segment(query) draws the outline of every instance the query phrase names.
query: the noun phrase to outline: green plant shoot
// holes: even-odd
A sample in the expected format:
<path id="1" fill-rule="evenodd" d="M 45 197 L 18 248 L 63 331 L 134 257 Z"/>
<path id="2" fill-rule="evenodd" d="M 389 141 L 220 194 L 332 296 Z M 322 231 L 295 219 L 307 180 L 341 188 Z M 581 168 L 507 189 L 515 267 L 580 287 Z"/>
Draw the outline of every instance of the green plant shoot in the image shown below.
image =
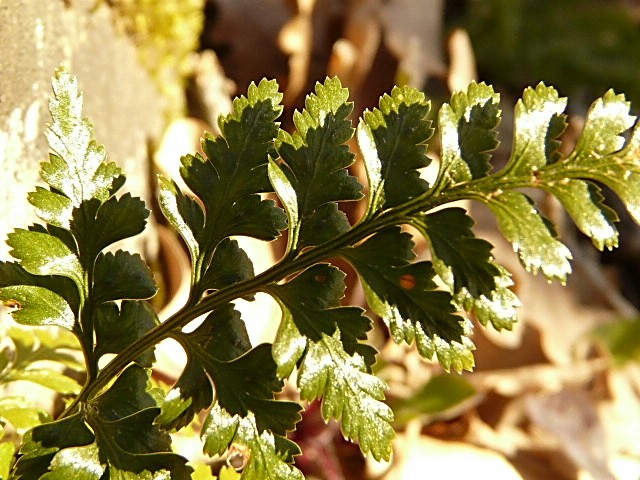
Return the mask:
<path id="1" fill-rule="evenodd" d="M 42 164 L 41 175 L 48 188 L 37 187 L 28 199 L 43 222 L 8 234 L 13 261 L 0 263 L 0 299 L 22 326 L 58 326 L 74 335 L 83 354 L 86 382 L 81 386 L 69 381 L 65 391 L 73 399 L 58 419 L 42 418 L 29 424 L 10 474 L 13 479 L 190 479 L 192 471 L 187 459 L 172 452 L 170 432 L 186 427 L 204 410 L 207 416 L 200 433 L 205 453 L 223 456 L 231 446 L 248 452 L 242 480 L 291 480 L 304 478 L 294 462 L 301 449 L 287 437 L 301 418 L 302 405 L 277 396 L 295 371 L 295 384 L 303 401 L 320 399 L 323 418 L 339 420 L 343 435 L 377 460 L 388 460 L 392 453 L 394 413 L 385 401 L 386 385 L 372 370 L 378 352 L 366 341 L 375 314 L 384 320 L 393 341 L 411 343 L 426 360 L 436 360 L 447 370 L 470 370 L 474 367 L 471 317 L 498 330 L 513 328 L 519 303 L 508 271 L 493 259 L 491 243 L 475 236 L 471 214 L 451 204 L 464 199 L 486 204 L 526 270 L 564 284 L 571 269 L 571 253 L 526 191 L 537 188 L 557 198 L 580 231 L 600 250 L 618 246 L 617 213 L 603 202 L 602 184 L 617 194 L 635 220 L 640 222 L 640 132 L 623 96 L 610 91 L 591 105 L 581 136 L 571 154 L 560 154 L 560 137 L 566 126 L 566 100 L 545 84 L 526 89 L 516 105 L 513 150 L 505 167 L 498 169 L 491 162 L 501 116 L 498 94 L 489 85 L 473 83 L 442 106 L 437 116 L 440 153 L 437 178 L 429 184 L 420 173 L 431 161 L 427 150 L 436 129 L 427 118 L 431 103 L 421 91 L 397 86 L 353 126 L 348 92 L 337 78 L 328 79 L 307 96 L 304 110 L 293 113 L 294 131 L 281 130 L 282 96 L 275 81 L 263 80 L 233 102 L 233 112 L 219 119 L 220 136 L 204 135 L 201 154 L 182 156 L 180 174 L 191 192 L 183 192 L 171 178 L 159 177 L 159 204 L 163 215 L 183 240 L 191 259 L 191 292 L 184 307 L 162 324 L 147 302 L 157 291 L 152 272 L 139 255 L 108 247 L 144 231 L 149 213 L 142 200 L 122 191 L 126 176 L 94 139 L 92 125 L 84 118 L 78 81 L 62 68 L 54 74 L 48 134 L 51 158 Z M 252 345 L 234 300 L 252 298 L 259 291 L 273 296 L 283 312 L 272 344 Z M 162 392 L 150 381 L 154 345 L 167 338 L 178 341 L 189 361 L 169 390 Z M 235 240 L 242 235 L 270 242 L 283 234 L 287 239 L 285 255 L 269 269 L 256 276 L 250 255 Z M 368 310 L 358 305 L 344 305 L 345 274 L 328 260 L 339 257 L 353 266 L 365 291 Z M 369 181 L 365 188 L 348 170 L 356 158 L 348 143 L 355 135 Z M 340 206 L 343 202 L 366 201 L 365 214 L 352 225 Z M 426 240 L 432 260 L 416 260 L 415 240 L 404 225 Z M 198 316 L 205 320 L 188 334 L 182 328 Z M 105 366 L 100 360 L 107 354 L 116 354 Z"/>

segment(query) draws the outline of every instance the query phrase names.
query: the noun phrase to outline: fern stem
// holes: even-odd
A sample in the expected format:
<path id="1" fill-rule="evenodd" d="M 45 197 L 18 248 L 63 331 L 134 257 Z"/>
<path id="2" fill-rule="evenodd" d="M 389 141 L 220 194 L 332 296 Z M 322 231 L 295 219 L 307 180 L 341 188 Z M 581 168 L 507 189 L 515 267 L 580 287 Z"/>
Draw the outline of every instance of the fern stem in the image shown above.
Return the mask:
<path id="1" fill-rule="evenodd" d="M 170 336 L 175 331 L 183 327 L 196 318 L 238 298 L 261 291 L 266 285 L 280 281 L 332 256 L 341 249 L 356 245 L 371 235 L 387 227 L 406 224 L 411 217 L 419 213 L 427 212 L 436 207 L 459 200 L 466 199 L 486 200 L 488 194 L 492 189 L 485 186 L 489 177 L 450 188 L 444 193 L 431 197 L 428 192 L 411 200 L 402 205 L 386 211 L 377 216 L 366 219 L 344 234 L 304 252 L 292 260 L 287 256 L 267 270 L 250 279 L 222 288 L 194 305 L 189 302 L 180 310 L 164 322 L 148 332 L 145 336 L 130 344 L 102 369 L 95 380 L 82 391 L 62 416 L 73 410 L 78 403 L 94 397 L 132 361 L 147 350 Z M 514 182 L 517 187 L 529 187 L 530 183 L 521 180 Z M 469 188 L 475 183 L 478 188 Z"/>

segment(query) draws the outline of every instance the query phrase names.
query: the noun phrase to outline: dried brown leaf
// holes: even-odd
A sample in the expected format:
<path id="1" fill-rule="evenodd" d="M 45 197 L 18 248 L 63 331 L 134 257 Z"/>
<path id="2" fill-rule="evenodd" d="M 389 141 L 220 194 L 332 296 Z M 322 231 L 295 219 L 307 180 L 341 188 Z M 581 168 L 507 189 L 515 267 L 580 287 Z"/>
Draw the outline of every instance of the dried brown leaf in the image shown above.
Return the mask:
<path id="1" fill-rule="evenodd" d="M 595 479 L 604 480 L 616 480 L 608 465 L 609 458 L 606 443 L 605 431 L 595 405 L 595 400 L 586 391 L 578 389 L 564 389 L 554 394 L 537 394 L 527 395 L 526 400 L 527 410 L 530 418 L 534 424 L 553 435 L 558 441 L 559 448 L 578 466 L 591 474 Z"/>
<path id="2" fill-rule="evenodd" d="M 458 91 L 465 90 L 469 84 L 477 78 L 476 62 L 470 37 L 466 31 L 461 29 L 456 29 L 450 35 L 448 40 L 449 64 L 449 69 L 447 81 L 450 91 Z"/>
<path id="3" fill-rule="evenodd" d="M 372 462 L 368 465 L 371 478 L 376 473 L 384 472 L 379 478 L 386 480 L 398 480 L 422 478 L 428 474 L 428 478 L 450 478 L 454 479 L 473 478 L 490 478 L 494 480 L 522 480 L 522 478 L 505 457 L 500 453 L 461 442 L 442 441 L 431 437 L 420 435 L 419 428 L 412 428 L 399 435 L 394 445 L 394 461 L 385 473 L 385 466 Z"/>
<path id="4" fill-rule="evenodd" d="M 446 71 L 443 48 L 443 24 L 444 4 L 443 0 L 394 0 L 386 3 L 382 11 L 382 17 L 385 33 L 385 42 L 389 48 L 399 60 L 399 76 L 406 79 L 407 84 L 418 88 L 422 88 L 427 78 L 434 75 L 444 75 Z"/>
<path id="5" fill-rule="evenodd" d="M 328 75 L 333 76 L 339 76 L 345 86 L 349 87 L 351 91 L 356 91 L 360 88 L 371 71 L 376 54 L 380 46 L 382 34 L 380 19 L 381 2 L 377 0 L 364 0 L 353 4 L 346 17 L 342 38 L 334 43 L 328 67 Z"/>

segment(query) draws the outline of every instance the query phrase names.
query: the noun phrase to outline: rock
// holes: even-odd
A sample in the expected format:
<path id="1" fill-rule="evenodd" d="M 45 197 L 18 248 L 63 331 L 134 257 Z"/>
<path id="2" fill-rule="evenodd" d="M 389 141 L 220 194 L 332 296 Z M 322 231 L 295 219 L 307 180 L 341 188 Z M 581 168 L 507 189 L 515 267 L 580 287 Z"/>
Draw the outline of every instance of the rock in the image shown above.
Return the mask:
<path id="1" fill-rule="evenodd" d="M 111 10 L 106 2 L 91 0 L 32 2 L 5 0 L 0 6 L 0 52 L 0 175 L 2 181 L 0 191 L 0 259 L 10 259 L 9 250 L 4 242 L 7 234 L 17 227 L 25 227 L 38 220 L 26 197 L 37 185 L 44 185 L 39 176 L 39 164 L 49 158 L 44 131 L 49 122 L 48 99 L 51 94 L 51 77 L 58 66 L 63 65 L 77 78 L 84 95 L 84 114 L 94 124 L 97 142 L 105 145 L 110 159 L 120 164 L 128 178 L 124 189 L 148 202 L 152 198 L 148 144 L 158 140 L 162 132 L 164 104 L 153 81 L 139 62 L 138 53 L 129 38 L 114 26 Z M 155 236 L 150 229 L 127 244 L 128 248 L 153 257 L 157 248 Z"/>

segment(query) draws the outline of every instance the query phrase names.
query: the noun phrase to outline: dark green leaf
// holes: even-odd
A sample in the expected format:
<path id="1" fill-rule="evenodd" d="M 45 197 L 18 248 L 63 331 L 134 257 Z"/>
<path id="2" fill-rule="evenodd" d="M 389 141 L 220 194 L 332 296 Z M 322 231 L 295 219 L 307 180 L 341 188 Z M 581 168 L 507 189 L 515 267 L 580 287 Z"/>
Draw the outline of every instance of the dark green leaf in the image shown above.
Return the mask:
<path id="1" fill-rule="evenodd" d="M 295 423 L 300 420 L 299 412 L 301 408 L 297 403 L 274 400 L 274 393 L 282 390 L 283 382 L 276 376 L 276 366 L 271 355 L 270 345 L 263 344 L 232 360 L 226 361 L 217 358 L 212 344 L 207 349 L 191 341 L 189 352 L 202 366 L 212 379 L 215 385 L 217 401 L 231 415 L 237 414 L 243 417 L 254 416 L 256 425 L 259 430 L 268 430 L 281 436 L 294 428 Z"/>
<path id="2" fill-rule="evenodd" d="M 198 228 L 193 220 L 199 221 L 192 205 L 185 209 L 187 202 L 173 194 L 174 200 L 168 195 L 165 204 L 174 222 L 181 217 L 193 235 L 207 243 L 206 248 L 200 244 L 200 253 L 208 256 L 223 237 L 234 235 L 249 235 L 264 239 L 275 239 L 286 226 L 284 213 L 270 200 L 261 200 L 257 193 L 271 191 L 267 173 L 268 154 L 273 151 L 273 142 L 278 130 L 276 120 L 283 108 L 278 104 L 282 98 L 275 81 L 262 80 L 258 86 L 251 84 L 247 96 L 234 100 L 232 113 L 220 119 L 219 124 L 222 136 L 215 138 L 207 134 L 203 140 L 202 147 L 206 157 L 189 155 L 182 158 L 181 173 L 187 185 L 204 203 L 206 214 L 204 233 L 201 237 L 194 230 Z M 170 193 L 165 181 L 165 192 Z"/>
<path id="3" fill-rule="evenodd" d="M 279 236 L 279 232 L 286 227 L 284 212 L 276 207 L 272 200 L 262 200 L 257 193 L 268 189 L 263 186 L 256 185 L 256 193 L 247 193 L 243 185 L 234 177 L 226 180 L 213 164 L 211 159 L 190 156 L 183 158 L 183 175 L 188 175 L 185 180 L 204 202 L 207 215 L 202 238 L 213 246 L 225 237 L 235 235 L 247 235 L 266 240 L 271 240 Z M 263 170 L 266 179 L 266 166 L 268 145 L 264 143 L 261 158 L 265 163 L 265 168 L 253 167 L 252 175 L 260 176 Z M 247 177 L 240 174 L 245 168 L 238 168 L 236 175 L 243 179 Z M 240 157 L 238 161 L 244 160 L 245 152 L 236 152 Z M 214 138 L 208 137 L 204 142 L 214 143 Z"/>
<path id="4" fill-rule="evenodd" d="M 557 239 L 552 225 L 538 212 L 530 198 L 521 193 L 511 191 L 488 197 L 485 201 L 497 218 L 500 229 L 505 237 L 512 245 L 514 250 L 518 253 L 520 260 L 527 270 L 533 273 L 540 271 L 550 280 L 557 279 L 564 283 L 571 270 L 570 261 L 572 257 L 567 247 Z"/>
<path id="5" fill-rule="evenodd" d="M 14 319 L 19 323 L 26 325 L 40 326 L 51 325 L 58 326 L 73 330 L 75 325 L 75 316 L 68 303 L 59 295 L 43 287 L 23 285 L 0 287 L 0 299 L 5 305 L 16 309 L 10 312 Z"/>
<path id="6" fill-rule="evenodd" d="M 99 421 L 112 421 L 124 418 L 134 414 L 142 410 L 157 406 L 156 401 L 148 391 L 149 381 L 149 372 L 143 368 L 135 364 L 128 367 L 116 380 L 110 388 L 92 401 L 92 405 L 100 417 Z"/>
<path id="7" fill-rule="evenodd" d="M 232 415 L 238 414 L 243 417 L 253 414 L 257 427 L 261 430 L 269 430 L 276 434 L 283 435 L 294 428 L 295 423 L 300 419 L 299 412 L 301 408 L 297 403 L 274 400 L 274 395 L 282 389 L 284 383 L 276 374 L 276 366 L 270 352 L 270 345 L 263 344 L 249 351 L 250 344 L 244 325 L 238 313 L 229 305 L 213 311 L 199 328 L 188 334 L 181 334 L 176 337 L 187 351 L 189 364 L 184 386 L 193 390 L 185 392 L 183 399 L 192 398 L 194 403 L 185 407 L 183 418 L 208 405 L 210 392 L 195 392 L 196 385 L 192 382 L 198 382 L 203 390 L 212 388 L 205 376 L 196 370 L 201 369 L 208 374 L 215 386 L 217 402 Z"/>
<path id="8" fill-rule="evenodd" d="M 91 417 L 89 421 L 97 435 L 102 458 L 107 459 L 118 468 L 123 468 L 135 454 L 147 454 L 155 452 L 170 452 L 170 437 L 166 434 L 161 432 L 158 427 L 153 425 L 154 420 L 160 412 L 160 409 L 151 407 L 137 412 L 125 417 L 114 420 L 106 420 L 96 417 Z"/>
<path id="9" fill-rule="evenodd" d="M 41 478 L 49 469 L 50 464 L 56 453 L 59 449 L 55 447 L 43 447 L 36 443 L 31 441 L 31 434 L 29 432 L 23 437 L 20 451 L 20 456 L 14 465 L 11 480 L 28 480 Z"/>
<path id="10" fill-rule="evenodd" d="M 37 427 L 32 430 L 30 436 L 32 441 L 39 443 L 41 447 L 51 447 L 64 448 L 88 445 L 94 441 L 94 436 L 83 421 L 81 414 L 75 414 L 60 420 L 45 424 Z"/>
<path id="11" fill-rule="evenodd" d="M 409 234 L 401 232 L 400 228 L 387 228 L 371 237 L 359 246 L 342 250 L 341 254 L 355 267 L 362 282 L 369 306 L 386 321 L 396 342 L 405 341 L 410 344 L 415 340 L 418 350 L 423 357 L 430 359 L 436 354 L 441 365 L 446 369 L 453 368 L 457 370 L 470 369 L 473 365 L 473 345 L 469 339 L 470 325 L 466 320 L 454 314 L 453 299 L 449 293 L 435 290 L 436 286 L 433 280 L 435 273 L 430 262 L 409 263 L 414 256 L 413 243 Z"/>
<path id="12" fill-rule="evenodd" d="M 316 83 L 316 93 L 308 96 L 305 103 L 306 110 L 294 112 L 294 120 L 297 130 L 292 136 L 281 130 L 277 143 L 277 149 L 281 159 L 278 166 L 296 195 L 298 224 L 289 226 L 295 231 L 290 238 L 296 241 L 306 241 L 297 245 L 290 244 L 290 248 L 316 244 L 315 239 L 308 237 L 303 239 L 298 236 L 300 224 L 305 222 L 320 207 L 328 203 L 349 200 L 356 200 L 362 197 L 362 187 L 355 177 L 349 175 L 346 169 L 353 163 L 354 157 L 345 143 L 353 136 L 353 128 L 347 118 L 354 106 L 347 102 L 348 92 L 340 83 L 339 79 L 327 79 L 324 84 Z M 327 222 L 337 226 L 336 220 L 332 219 Z M 321 219 L 317 218 L 313 221 L 317 224 Z M 331 214 L 331 209 L 324 212 Z M 285 205 L 291 202 L 287 199 Z"/>
<path id="13" fill-rule="evenodd" d="M 258 195 L 248 195 L 234 202 L 225 213 L 224 224 L 219 225 L 220 233 L 220 237 L 226 237 L 234 235 L 239 235 L 252 237 L 266 241 L 273 240 L 280 236 L 280 231 L 287 227 L 286 216 L 282 209 L 278 208 L 273 200 L 267 199 L 262 200 Z"/>
<path id="14" fill-rule="evenodd" d="M 212 386 L 203 365 L 196 357 L 191 355 L 183 372 L 171 391 L 166 397 L 162 407 L 162 415 L 155 421 L 167 429 L 182 427 L 192 420 L 196 413 L 210 406 L 213 400 Z M 198 328 L 189 334 L 189 342 L 194 342 L 215 352 L 219 359 L 228 361 L 238 357 L 249 350 L 251 346 L 245 325 L 238 311 L 234 309 L 232 304 L 228 304 L 213 311 Z"/>
<path id="15" fill-rule="evenodd" d="M 233 304 L 226 304 L 212 311 L 198 328 L 189 334 L 189 341 L 194 341 L 215 353 L 216 358 L 226 361 L 232 360 L 242 355 L 251 349 L 251 345 L 244 321 L 242 319 L 239 312 L 235 310 Z"/>
<path id="16" fill-rule="evenodd" d="M 92 265 L 96 255 L 106 247 L 118 241 L 137 235 L 144 230 L 149 213 L 141 199 L 132 197 L 129 193 L 119 198 L 112 197 L 102 204 L 96 199 L 85 201 L 78 207 L 74 209 L 71 225 L 71 230 L 77 240 L 81 254 L 89 256 L 87 269 Z"/>
<path id="17" fill-rule="evenodd" d="M 94 273 L 94 302 L 99 303 L 113 300 L 128 299 L 148 299 L 155 295 L 157 288 L 150 269 L 139 255 L 118 250 L 115 254 L 108 252 L 97 257 Z"/>
<path id="18" fill-rule="evenodd" d="M 379 103 L 379 108 L 372 111 L 366 111 L 358 127 L 358 142 L 363 155 L 369 183 L 369 199 L 368 214 L 372 214 L 380 210 L 399 205 L 425 192 L 428 187 L 427 181 L 421 179 L 418 169 L 428 166 L 431 160 L 426 156 L 427 147 L 426 143 L 432 135 L 431 121 L 425 118 L 430 108 L 430 103 L 422 92 L 410 87 L 394 87 L 391 94 L 382 96 Z"/>
<path id="19" fill-rule="evenodd" d="M 254 274 L 253 264 L 247 254 L 238 244 L 237 240 L 232 240 L 227 238 L 219 243 L 215 250 L 210 264 L 204 274 L 198 286 L 203 291 L 208 289 L 215 290 L 243 281 L 253 278 Z"/>
<path id="20" fill-rule="evenodd" d="M 35 275 L 28 272 L 17 262 L 8 262 L 0 261 L 0 287 L 18 285 L 45 286 L 39 283 L 51 279 L 51 277 Z M 57 282 L 50 282 L 52 287 Z"/>
<path id="21" fill-rule="evenodd" d="M 317 264 L 302 272 L 294 279 L 282 285 L 276 285 L 272 287 L 278 297 L 289 304 L 299 303 L 301 308 L 317 310 L 321 310 L 339 306 L 346 287 L 344 282 L 345 274 L 335 267 L 328 264 Z M 313 332 L 309 330 L 303 334 L 313 336 Z M 333 333 L 335 325 L 328 333 Z M 315 327 L 322 331 L 322 327 Z M 320 337 L 315 335 L 316 339 Z"/>
<path id="22" fill-rule="evenodd" d="M 138 474 L 145 471 L 156 472 L 163 470 L 170 472 L 170 478 L 182 480 L 190 479 L 191 468 L 186 465 L 186 459 L 171 452 L 171 438 L 153 422 L 160 412 L 155 400 L 148 390 L 149 382 L 149 372 L 137 365 L 132 365 L 125 370 L 107 391 L 92 401 L 92 408 L 87 409 L 86 418 L 96 435 L 101 463 L 109 464 L 109 469 L 115 469 L 115 473 L 120 471 Z"/>
<path id="23" fill-rule="evenodd" d="M 299 237 L 300 244 L 309 246 L 314 245 L 318 245 L 335 238 L 341 234 L 348 231 L 351 226 L 345 213 L 340 210 L 336 203 L 326 203 L 318 208 L 306 218 L 301 225 Z"/>
<path id="24" fill-rule="evenodd" d="M 283 109 L 279 104 L 282 98 L 275 81 L 262 80 L 258 86 L 251 84 L 247 96 L 238 98 L 234 101 L 232 113 L 219 120 L 221 135 L 217 138 L 207 134 L 201 143 L 205 156 L 199 154 L 182 157 L 181 174 L 187 185 L 201 200 L 204 208 L 180 192 L 174 183 L 161 179 L 160 204 L 163 212 L 173 226 L 178 230 L 188 246 L 194 266 L 192 284 L 197 285 L 211 262 L 211 257 L 219 242 L 232 235 L 245 235 L 264 240 L 274 240 L 286 226 L 286 215 L 271 199 L 261 199 L 259 193 L 272 191 L 267 174 L 268 155 L 273 154 L 273 143 L 278 131 L 278 125 L 275 121 Z"/>
<path id="25" fill-rule="evenodd" d="M 272 286 L 270 290 L 278 299 L 283 310 L 283 317 L 272 347 L 273 356 L 278 366 L 278 375 L 282 378 L 288 377 L 306 349 L 308 341 L 320 341 L 324 334 L 332 336 L 337 329 L 350 331 L 349 341 L 351 353 L 357 349 L 357 339 L 366 337 L 366 333 L 370 328 L 370 320 L 362 316 L 362 309 L 354 307 L 340 307 L 340 301 L 344 294 L 345 287 L 344 280 L 345 274 L 335 267 L 324 264 L 317 264 L 306 270 L 292 280 L 282 285 Z M 368 360 L 373 361 L 372 355 L 367 355 Z"/>
<path id="26" fill-rule="evenodd" d="M 27 480 L 39 478 L 48 471 L 50 464 L 56 453 L 62 449 L 73 447 L 89 445 L 95 440 L 93 433 L 87 428 L 80 413 L 59 420 L 44 424 L 37 427 L 25 434 L 20 450 L 20 456 L 14 467 L 13 478 Z"/>
<path id="27" fill-rule="evenodd" d="M 442 106 L 439 112 L 439 126 L 441 141 L 441 164 L 437 184 L 459 183 L 483 177 L 491 171 L 490 153 L 498 146 L 497 135 L 494 130 L 500 120 L 499 95 L 494 92 L 493 88 L 483 83 L 472 82 L 466 92 L 457 92 L 453 94 L 450 103 Z"/>
<path id="28" fill-rule="evenodd" d="M 429 241 L 434 257 L 434 264 L 439 275 L 452 290 L 457 293 L 464 288 L 474 297 L 481 295 L 489 295 L 496 287 L 494 277 L 500 273 L 493 262 L 491 254 L 492 245 L 486 241 L 475 237 L 472 230 L 473 221 L 462 208 L 448 208 L 428 214 L 424 214 L 414 217 L 412 223 L 425 237 Z"/>
<path id="29" fill-rule="evenodd" d="M 286 284 L 273 286 L 268 290 L 278 299 L 283 311 L 283 317 L 273 345 L 273 356 L 278 366 L 278 375 L 283 378 L 289 376 L 299 361 L 298 384 L 302 399 L 311 400 L 322 397 L 324 418 L 342 419 L 342 429 L 346 437 L 359 441 L 364 453 L 371 451 L 376 459 L 389 458 L 393 433 L 389 423 L 393 415 L 383 401 L 386 385 L 368 372 L 374 360 L 375 350 L 359 349 L 357 340 L 365 338 L 371 322 L 362 315 L 362 310 L 355 307 L 340 307 L 340 301 L 344 294 L 344 273 L 330 265 L 318 264 L 311 267 Z M 342 339 L 341 330 L 347 332 Z"/>
<path id="30" fill-rule="evenodd" d="M 281 115 L 283 108 L 280 104 L 284 95 L 278 91 L 277 81 L 262 79 L 257 86 L 253 83 L 249 86 L 246 97 L 241 96 L 234 99 L 232 113 L 219 119 L 218 124 L 225 141 L 221 138 L 204 142 L 205 153 L 222 176 L 240 175 L 233 178 L 239 194 L 243 195 L 270 188 L 266 174 L 267 160 L 266 153 L 273 153 L 272 141 L 277 136 L 278 128 L 277 118 Z M 238 160 L 244 168 L 239 168 Z M 237 153 L 242 154 L 239 159 Z"/>
<path id="31" fill-rule="evenodd" d="M 96 343 L 94 354 L 96 359 L 107 353 L 119 353 L 130 344 L 142 337 L 158 324 L 157 316 L 150 306 L 145 302 L 124 300 L 119 308 L 114 302 L 108 302 L 101 305 L 96 309 L 94 319 L 94 326 L 96 334 Z M 146 367 L 150 367 L 154 360 L 153 350 L 150 349 L 137 358 L 137 362 Z"/>
<path id="32" fill-rule="evenodd" d="M 187 460 L 179 455 L 170 452 L 168 434 L 161 433 L 158 427 L 153 424 L 153 420 L 159 413 L 159 408 L 150 408 L 122 419 L 109 422 L 103 422 L 93 419 L 92 426 L 96 432 L 98 439 L 98 444 L 101 461 L 108 463 L 109 468 L 117 471 L 130 472 L 131 478 L 137 478 L 132 473 L 139 474 L 143 472 L 156 472 L 165 470 L 170 474 L 169 478 L 179 480 L 190 480 L 192 469 L 186 465 Z"/>

